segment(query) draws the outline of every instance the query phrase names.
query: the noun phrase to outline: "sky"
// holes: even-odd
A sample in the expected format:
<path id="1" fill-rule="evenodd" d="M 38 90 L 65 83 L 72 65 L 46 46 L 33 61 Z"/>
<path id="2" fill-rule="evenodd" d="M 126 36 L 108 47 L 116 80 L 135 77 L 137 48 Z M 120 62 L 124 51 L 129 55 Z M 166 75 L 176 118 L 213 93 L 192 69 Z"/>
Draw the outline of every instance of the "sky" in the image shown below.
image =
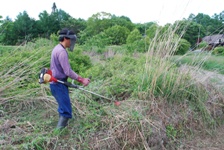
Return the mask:
<path id="1" fill-rule="evenodd" d="M 94 14 L 101 12 L 106 12 L 118 16 L 125 16 L 131 19 L 132 23 L 141 23 L 143 24 L 151 21 L 156 22 L 160 25 L 164 25 L 167 23 L 173 23 L 178 20 L 182 20 L 184 18 L 188 18 L 190 14 L 198 15 L 196 14 L 201 13 L 208 15 L 212 17 L 215 13 L 218 14 L 224 11 L 224 0 L 78 0 L 80 1 L 74 0 L 7 0 L 0 4 L 0 15 L 5 19 L 8 15 L 13 21 L 21 12 L 22 14 L 24 10 L 28 13 L 29 17 L 33 18 L 37 20 L 39 19 L 38 15 L 45 10 L 49 13 L 51 13 L 53 4 L 55 2 L 58 9 L 62 9 L 63 10 L 74 18 L 81 18 L 86 20 Z"/>

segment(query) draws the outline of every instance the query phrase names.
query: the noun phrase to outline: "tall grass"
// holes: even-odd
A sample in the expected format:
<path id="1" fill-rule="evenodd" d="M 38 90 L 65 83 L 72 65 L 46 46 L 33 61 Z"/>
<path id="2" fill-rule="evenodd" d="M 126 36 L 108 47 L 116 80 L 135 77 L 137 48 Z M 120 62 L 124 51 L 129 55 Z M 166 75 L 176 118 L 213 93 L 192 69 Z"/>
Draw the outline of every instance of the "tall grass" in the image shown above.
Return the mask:
<path id="1" fill-rule="evenodd" d="M 176 31 L 179 27 L 177 25 L 176 28 L 169 28 L 166 32 L 160 35 L 158 30 L 154 39 L 150 45 L 148 52 L 146 54 L 146 60 L 144 68 L 145 69 L 142 75 L 142 81 L 139 92 L 147 91 L 148 97 L 155 97 L 161 96 L 165 98 L 174 102 L 182 102 L 184 97 L 188 99 L 192 95 L 203 95 L 194 93 L 195 92 L 202 91 L 200 89 L 204 87 L 199 87 L 199 90 L 195 89 L 194 86 L 193 81 L 187 72 L 181 73 L 176 64 L 171 61 L 173 55 L 177 49 L 181 36 L 179 37 L 176 36 Z M 200 97 L 204 99 L 207 97 Z M 195 85 L 196 87 L 199 85 Z"/>
<path id="2" fill-rule="evenodd" d="M 45 66 L 49 66 L 49 61 L 50 57 L 51 47 L 50 41 L 44 40 L 45 39 L 40 39 L 34 44 L 31 43 L 25 46 L 19 46 L 12 49 L 8 52 L 3 54 L 5 56 L 0 58 L 1 63 L 0 66 L 0 75 L 1 77 L 0 82 L 1 86 L 0 91 L 1 98 L 0 104 L 4 103 L 10 100 L 24 100 L 33 99 L 40 94 L 40 87 L 38 84 L 38 76 L 39 72 L 36 72 Z"/>

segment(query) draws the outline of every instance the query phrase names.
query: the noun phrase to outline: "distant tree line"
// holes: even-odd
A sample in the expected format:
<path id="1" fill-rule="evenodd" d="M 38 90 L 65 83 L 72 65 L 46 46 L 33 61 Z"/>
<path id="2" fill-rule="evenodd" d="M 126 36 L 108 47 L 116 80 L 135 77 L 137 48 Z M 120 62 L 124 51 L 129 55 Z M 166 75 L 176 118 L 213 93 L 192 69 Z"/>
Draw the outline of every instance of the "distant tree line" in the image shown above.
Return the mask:
<path id="1" fill-rule="evenodd" d="M 116 16 L 105 12 L 101 12 L 94 14 L 86 20 L 80 18 L 76 19 L 71 16 L 63 10 L 57 8 L 55 3 L 52 8 L 52 13 L 47 13 L 47 11 L 44 11 L 39 14 L 39 21 L 29 17 L 28 13 L 25 11 L 19 14 L 14 22 L 7 16 L 4 20 L 0 15 L 0 44 L 5 45 L 19 45 L 26 42 L 33 41 L 37 38 L 50 38 L 51 34 L 56 34 L 62 28 L 66 27 L 71 29 L 75 32 L 78 37 L 78 43 L 83 44 L 94 43 L 99 45 L 97 46 L 106 45 L 120 45 L 128 43 L 132 43 L 142 38 L 147 36 L 148 39 L 153 38 L 156 29 L 161 28 L 161 30 L 165 30 L 170 26 L 178 26 L 177 34 L 181 35 L 181 31 L 186 30 L 182 38 L 190 43 L 191 47 L 194 47 L 197 41 L 203 37 L 208 35 L 217 34 L 224 34 L 224 10 L 219 14 L 215 14 L 211 17 L 208 15 L 200 13 L 196 15 L 192 14 L 186 19 L 184 18 L 183 20 L 177 21 L 173 24 L 167 24 L 164 26 L 160 26 L 155 22 L 150 22 L 142 24 L 140 23 L 133 23 L 128 17 L 124 16 Z"/>

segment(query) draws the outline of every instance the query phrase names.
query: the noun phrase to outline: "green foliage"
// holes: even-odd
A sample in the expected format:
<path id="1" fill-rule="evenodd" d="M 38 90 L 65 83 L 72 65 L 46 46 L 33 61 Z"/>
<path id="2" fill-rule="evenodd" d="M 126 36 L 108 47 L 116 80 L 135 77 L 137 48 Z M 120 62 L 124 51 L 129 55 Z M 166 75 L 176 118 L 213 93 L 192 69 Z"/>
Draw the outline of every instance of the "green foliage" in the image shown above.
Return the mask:
<path id="1" fill-rule="evenodd" d="M 111 95 L 119 97 L 119 95 L 122 97 L 122 94 L 127 96 L 133 92 L 133 90 L 137 88 L 137 81 L 142 68 L 139 66 L 143 65 L 141 63 L 143 59 L 141 58 L 137 59 L 127 56 L 122 56 L 116 55 L 112 58 L 105 61 L 107 62 L 104 65 L 100 64 L 94 65 L 94 66 L 85 72 L 86 76 L 90 73 L 93 77 L 93 79 L 102 80 L 109 80 L 104 82 L 109 82 L 109 86 L 104 88 L 104 93 L 108 93 Z"/>
<path id="2" fill-rule="evenodd" d="M 109 44 L 114 45 L 121 45 L 126 43 L 126 40 L 130 32 L 128 28 L 117 25 L 116 25 L 112 27 L 107 29 L 106 31 L 105 29 L 105 33 L 107 37 L 111 39 L 111 43 Z"/>
<path id="3" fill-rule="evenodd" d="M 93 36 L 94 36 L 101 33 L 102 32 L 106 32 L 106 30 L 115 26 L 119 26 L 126 29 L 125 30 L 129 29 L 127 30 L 131 31 L 132 29 L 133 31 L 134 25 L 130 20 L 130 19 L 124 16 L 118 17 L 109 13 L 104 12 L 101 12 L 94 14 L 89 18 L 88 17 L 86 29 L 84 30 L 80 39 L 81 41 L 79 42 L 83 43 L 87 40 Z M 112 35 L 112 39 L 113 38 L 117 35 L 113 35 L 111 34 L 113 33 L 108 33 L 110 37 Z M 126 43 L 123 41 L 121 41 L 117 43 Z M 121 32 L 124 34 L 124 31 Z M 114 30 L 116 31 L 117 30 L 113 29 Z M 112 40 L 115 41 L 115 39 Z M 83 35 L 84 32 L 84 37 Z M 121 39 L 123 40 L 122 37 Z M 109 30 L 108 32 L 110 32 Z M 116 34 L 118 33 L 114 33 Z M 127 36 L 126 34 L 125 36 Z"/>
<path id="4" fill-rule="evenodd" d="M 0 45 L 0 56 L 3 56 L 4 53 L 10 53 L 14 48 L 15 50 L 16 46 L 6 46 Z"/>
<path id="5" fill-rule="evenodd" d="M 195 45 L 198 39 L 198 37 L 202 38 L 206 35 L 205 31 L 206 32 L 205 28 L 200 24 L 195 22 L 183 20 L 184 21 L 176 21 L 173 26 L 173 28 L 177 28 L 176 34 L 177 34 L 184 39 L 186 39 L 191 45 L 191 47 L 195 47 Z"/>
<path id="6" fill-rule="evenodd" d="M 69 17 L 67 21 L 62 21 L 61 23 L 61 27 L 66 27 L 74 31 L 77 36 L 78 40 L 76 41 L 80 44 L 83 44 L 84 43 L 84 39 L 83 41 L 79 40 L 81 39 L 80 31 L 81 32 L 85 30 L 87 26 L 87 22 L 83 19 L 79 18 L 80 19 L 74 19 L 76 18 Z"/>
<path id="7" fill-rule="evenodd" d="M 178 44 L 178 47 L 176 52 L 174 53 L 177 55 L 183 55 L 190 50 L 190 46 L 191 46 L 189 42 L 187 40 L 183 39 L 181 39 Z"/>
<path id="8" fill-rule="evenodd" d="M 60 29 L 60 23 L 57 17 L 58 17 L 57 14 L 53 13 L 52 14 L 48 14 L 47 11 L 43 11 L 43 12 L 39 14 L 39 18 L 40 18 L 37 23 L 38 23 L 38 27 L 40 28 L 39 31 L 39 33 L 42 37 L 49 38 L 50 35 L 54 33 L 57 33 Z"/>
<path id="9" fill-rule="evenodd" d="M 0 43 L 4 44 L 5 45 L 15 45 L 18 39 L 18 36 L 19 35 L 15 34 L 14 29 L 14 23 L 11 21 L 5 20 L 7 21 L 4 21 L 2 25 L 0 27 L 1 31 L 0 29 L 1 33 L 0 38 Z"/>
<path id="10" fill-rule="evenodd" d="M 133 29 L 135 30 L 131 31 L 127 38 L 126 44 L 129 44 L 139 40 L 141 40 L 142 36 L 139 31 L 138 29 Z"/>
<path id="11" fill-rule="evenodd" d="M 59 38 L 58 35 L 57 35 L 54 33 L 50 35 L 50 38 L 51 40 L 54 44 L 55 45 L 59 42 Z"/>
<path id="12" fill-rule="evenodd" d="M 212 52 L 213 55 L 219 55 L 224 56 L 224 46 L 218 46 L 220 47 L 216 47 Z"/>
<path id="13" fill-rule="evenodd" d="M 85 70 L 86 70 L 92 67 L 92 64 L 89 56 L 87 55 L 82 54 L 82 50 L 77 47 L 74 48 L 76 49 L 72 52 L 69 51 L 69 58 L 70 64 L 72 68 L 75 72 L 79 74 L 85 72 Z"/>
<path id="14" fill-rule="evenodd" d="M 30 41 L 35 37 L 37 37 L 37 32 L 35 30 L 37 26 L 36 27 L 36 23 L 35 20 L 30 18 L 26 11 L 22 12 L 24 13 L 20 13 L 17 17 L 17 18 L 14 23 L 14 33 L 15 31 L 14 36 L 16 32 L 16 35 L 17 33 L 18 39 L 19 44 L 20 44 L 25 41 Z"/>
<path id="15" fill-rule="evenodd" d="M 175 61 L 176 64 L 186 64 L 192 66 L 199 66 L 203 69 L 211 71 L 216 71 L 221 74 L 224 74 L 224 65 L 223 67 L 224 61 L 223 56 L 219 56 L 213 55 L 208 57 L 209 54 L 205 53 L 207 52 L 200 54 L 194 54 L 192 51 L 192 54 L 189 53 L 189 55 L 183 56 L 173 56 L 173 59 L 171 60 Z M 206 58 L 207 57 L 209 58 Z"/>
<path id="16" fill-rule="evenodd" d="M 205 33 L 207 35 L 216 34 L 220 34 L 220 30 L 216 30 L 218 29 L 223 25 L 222 21 L 219 18 L 215 17 L 210 17 L 209 15 L 201 13 L 198 13 L 197 15 L 192 18 L 192 21 L 196 23 L 198 23 L 203 27 L 200 29 L 203 29 L 203 33 Z"/>
<path id="17" fill-rule="evenodd" d="M 138 29 L 133 30 L 130 34 L 129 34 L 127 38 L 126 47 L 129 53 L 138 52 L 145 52 L 147 49 L 149 45 L 149 42 L 148 37 L 144 36 L 144 38 L 140 33 Z"/>
<path id="18" fill-rule="evenodd" d="M 154 22 L 148 22 L 143 24 L 139 23 L 135 24 L 135 28 L 137 28 L 143 36 L 144 34 L 145 36 L 146 29 L 147 31 L 150 27 L 155 25 L 158 26 L 158 24 Z"/>
<path id="19" fill-rule="evenodd" d="M 153 39 L 155 37 L 156 31 L 158 31 L 159 26 L 156 24 L 152 24 L 146 31 L 146 35 L 150 38 L 148 39 Z"/>
<path id="20" fill-rule="evenodd" d="M 199 43 L 198 46 L 199 49 L 205 49 L 208 45 L 208 43 L 204 41 L 203 41 Z"/>
<path id="21" fill-rule="evenodd" d="M 128 44 L 126 44 L 126 47 L 129 53 L 140 52 L 146 52 L 148 49 L 149 44 L 148 43 L 149 39 L 148 41 L 146 36 L 144 39 L 141 39 Z"/>
<path id="22" fill-rule="evenodd" d="M 109 44 L 111 40 L 112 39 L 108 38 L 104 32 L 102 32 L 92 37 L 85 41 L 85 46 L 89 46 L 92 47 L 97 46 L 99 48 L 103 48 Z"/>
<path id="23" fill-rule="evenodd" d="M 167 125 L 166 128 L 166 134 L 168 138 L 170 138 L 175 139 L 177 135 L 177 131 L 174 127 L 173 125 Z"/>

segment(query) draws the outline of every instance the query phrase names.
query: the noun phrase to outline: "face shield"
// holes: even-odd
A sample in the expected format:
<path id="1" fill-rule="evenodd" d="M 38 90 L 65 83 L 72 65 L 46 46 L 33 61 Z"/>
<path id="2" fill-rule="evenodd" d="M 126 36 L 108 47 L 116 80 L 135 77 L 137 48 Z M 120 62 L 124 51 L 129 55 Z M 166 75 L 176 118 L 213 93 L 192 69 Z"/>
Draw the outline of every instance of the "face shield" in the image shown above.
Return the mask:
<path id="1" fill-rule="evenodd" d="M 77 39 L 76 35 L 72 35 L 72 37 L 70 39 L 70 45 L 69 50 L 72 51 L 73 51 L 75 46 L 76 40 Z"/>
<path id="2" fill-rule="evenodd" d="M 65 35 L 61 34 L 60 37 L 65 37 L 70 39 L 70 45 L 69 50 L 72 51 L 74 50 L 75 45 L 77 38 L 75 34 L 68 34 L 71 32 L 69 31 L 68 30 L 67 34 L 63 34 Z"/>

